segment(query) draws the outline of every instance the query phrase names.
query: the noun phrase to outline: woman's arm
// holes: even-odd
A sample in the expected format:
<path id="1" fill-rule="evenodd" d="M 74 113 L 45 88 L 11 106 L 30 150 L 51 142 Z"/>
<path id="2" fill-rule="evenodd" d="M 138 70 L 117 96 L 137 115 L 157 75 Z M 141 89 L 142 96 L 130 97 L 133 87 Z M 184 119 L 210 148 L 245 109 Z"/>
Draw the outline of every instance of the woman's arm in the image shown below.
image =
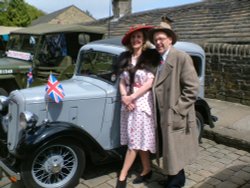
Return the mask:
<path id="1" fill-rule="evenodd" d="M 154 78 L 149 78 L 141 87 L 136 90 L 136 92 L 134 92 L 134 93 L 129 96 L 134 100 L 140 97 L 144 94 L 149 90 L 151 89 L 153 84 Z"/>
<path id="2" fill-rule="evenodd" d="M 125 96 L 123 100 L 125 104 L 129 104 L 133 102 L 136 99 L 140 97 L 144 94 L 150 89 L 151 89 L 153 84 L 154 78 L 149 78 L 141 87 L 137 89 L 137 91 L 132 94 L 128 96 Z"/>
<path id="3" fill-rule="evenodd" d="M 121 96 L 127 96 L 126 84 L 124 79 L 121 78 L 119 83 L 119 87 Z"/>
<path id="4" fill-rule="evenodd" d="M 125 81 L 121 78 L 119 83 L 119 87 L 122 101 L 128 110 L 131 111 L 135 108 L 134 104 L 132 102 L 134 101 L 130 100 L 127 100 L 128 96 L 127 95 L 126 85 Z"/>

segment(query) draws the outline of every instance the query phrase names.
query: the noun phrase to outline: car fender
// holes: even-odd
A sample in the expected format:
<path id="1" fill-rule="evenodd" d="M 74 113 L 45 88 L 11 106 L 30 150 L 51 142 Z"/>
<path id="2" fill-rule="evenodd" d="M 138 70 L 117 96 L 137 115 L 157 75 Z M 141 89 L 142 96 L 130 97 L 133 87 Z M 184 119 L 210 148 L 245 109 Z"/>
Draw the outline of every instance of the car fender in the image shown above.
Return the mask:
<path id="1" fill-rule="evenodd" d="M 65 122 L 51 122 L 47 123 L 44 123 L 30 130 L 24 131 L 22 137 L 19 142 L 17 146 L 16 152 L 16 156 L 21 159 L 27 158 L 30 154 L 35 152 L 38 148 L 46 144 L 48 144 L 61 139 L 65 140 L 66 139 L 73 142 L 77 143 L 87 153 L 91 156 L 97 156 L 94 154 L 98 153 L 98 158 L 94 157 L 90 159 L 97 160 L 101 160 L 106 157 L 107 154 L 103 148 L 85 131 L 79 127 L 71 123 Z"/>
<path id="2" fill-rule="evenodd" d="M 215 126 L 214 123 L 216 120 L 217 122 L 217 117 L 216 117 L 212 115 L 211 114 L 211 109 L 208 104 L 205 100 L 199 97 L 198 98 L 195 103 L 195 110 L 200 113 L 203 117 L 204 121 L 204 123 L 210 126 L 210 128 L 213 128 Z"/>

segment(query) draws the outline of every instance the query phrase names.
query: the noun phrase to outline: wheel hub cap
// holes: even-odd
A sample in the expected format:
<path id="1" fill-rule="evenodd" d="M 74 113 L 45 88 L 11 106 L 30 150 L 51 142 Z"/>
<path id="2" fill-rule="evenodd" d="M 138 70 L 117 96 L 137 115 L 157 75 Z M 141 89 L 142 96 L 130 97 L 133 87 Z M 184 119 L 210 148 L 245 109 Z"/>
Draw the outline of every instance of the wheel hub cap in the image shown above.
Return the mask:
<path id="1" fill-rule="evenodd" d="M 58 156 L 53 156 L 47 159 L 47 161 L 45 163 L 45 168 L 47 172 L 55 174 L 53 173 L 59 173 L 64 165 L 63 160 L 63 158 L 61 156 L 57 155 Z"/>

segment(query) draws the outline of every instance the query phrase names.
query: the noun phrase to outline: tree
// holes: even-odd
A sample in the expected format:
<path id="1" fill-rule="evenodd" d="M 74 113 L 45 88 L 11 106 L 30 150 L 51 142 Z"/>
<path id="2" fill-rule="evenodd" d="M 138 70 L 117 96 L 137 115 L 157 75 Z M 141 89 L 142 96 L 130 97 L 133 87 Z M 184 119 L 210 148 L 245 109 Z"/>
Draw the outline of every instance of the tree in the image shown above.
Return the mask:
<path id="1" fill-rule="evenodd" d="M 8 0 L 2 0 L 4 1 L 0 1 L 0 12 L 2 12 L 6 11 L 8 4 Z"/>
<path id="2" fill-rule="evenodd" d="M 11 0 L 11 2 L 9 4 L 7 11 L 7 18 L 9 22 L 8 21 L 9 26 L 19 26 L 23 27 L 29 25 L 31 22 L 31 20 L 27 11 L 27 8 L 23 0 Z"/>
<path id="3" fill-rule="evenodd" d="M 8 3 L 8 0 L 4 0 L 4 5 L 0 6 L 1 10 L 4 10 L 1 12 L 0 19 L 0 25 L 9 26 L 19 26 L 23 27 L 28 26 L 31 22 L 32 20 L 36 19 L 40 16 L 44 15 L 44 13 L 43 12 L 28 4 L 23 1 L 25 0 L 10 0 Z"/>
<path id="4" fill-rule="evenodd" d="M 31 19 L 31 21 L 36 19 L 41 16 L 45 15 L 45 13 L 43 11 L 39 10 L 33 6 L 26 3 L 27 9 L 27 11 Z"/>
<path id="5" fill-rule="evenodd" d="M 6 14 L 5 13 L 7 9 L 8 5 L 8 1 L 7 0 L 1 1 L 0 4 L 0 25 L 5 25 L 1 23 L 5 23 L 7 19 L 6 18 Z"/>
<path id="6" fill-rule="evenodd" d="M 91 17 L 93 17 L 91 13 L 87 10 L 85 11 L 86 15 L 87 15 Z"/>

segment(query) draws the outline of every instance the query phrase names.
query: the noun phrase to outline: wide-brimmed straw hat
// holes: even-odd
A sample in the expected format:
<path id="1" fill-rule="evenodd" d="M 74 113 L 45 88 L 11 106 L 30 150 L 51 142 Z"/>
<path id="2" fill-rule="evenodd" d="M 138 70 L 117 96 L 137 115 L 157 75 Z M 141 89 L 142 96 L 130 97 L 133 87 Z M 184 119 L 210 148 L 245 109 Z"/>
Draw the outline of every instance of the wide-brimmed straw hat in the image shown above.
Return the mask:
<path id="1" fill-rule="evenodd" d="M 122 39 L 122 41 L 121 41 L 124 46 L 127 46 L 130 42 L 130 38 L 132 34 L 133 33 L 137 31 L 145 30 L 149 30 L 153 28 L 153 26 L 143 24 L 140 24 L 130 27 L 128 31 L 127 31 Z"/>
<path id="2" fill-rule="evenodd" d="M 166 33 L 168 37 L 171 37 L 172 39 L 172 44 L 175 44 L 177 40 L 177 36 L 175 32 L 172 30 L 171 23 L 174 21 L 170 19 L 170 18 L 166 16 L 162 16 L 161 19 L 160 25 L 155 27 L 149 31 L 149 38 L 150 42 L 154 44 L 153 38 L 155 33 L 161 31 Z"/>

